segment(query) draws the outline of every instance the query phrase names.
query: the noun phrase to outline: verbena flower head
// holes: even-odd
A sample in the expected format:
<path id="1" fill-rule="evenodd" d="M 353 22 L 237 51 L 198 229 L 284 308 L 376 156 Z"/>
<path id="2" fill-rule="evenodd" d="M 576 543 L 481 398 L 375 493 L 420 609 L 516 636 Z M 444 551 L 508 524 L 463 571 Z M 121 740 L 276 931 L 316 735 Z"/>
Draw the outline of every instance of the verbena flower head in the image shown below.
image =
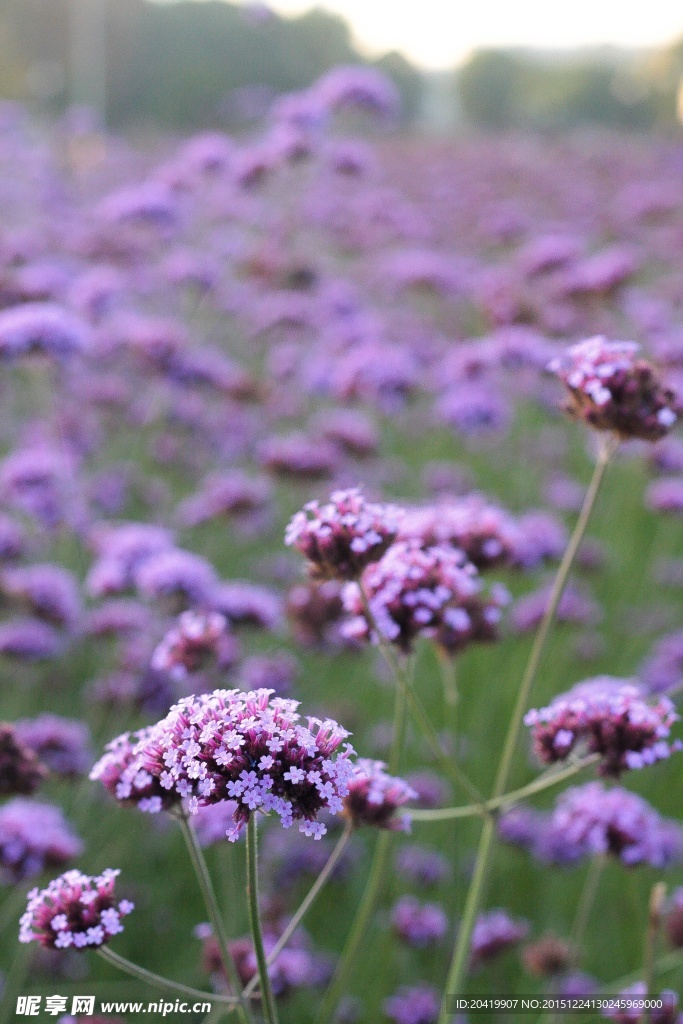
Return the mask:
<path id="1" fill-rule="evenodd" d="M 0 883 L 15 883 L 34 876 L 48 867 L 62 867 L 70 860 L 82 853 L 82 843 L 70 828 L 59 807 L 34 800 L 18 797 L 4 804 L 0 810 Z"/>
<path id="2" fill-rule="evenodd" d="M 86 722 L 46 713 L 35 718 L 16 721 L 15 728 L 20 741 L 29 747 L 53 773 L 66 777 L 74 777 L 84 774 L 91 762 L 90 733 Z"/>
<path id="3" fill-rule="evenodd" d="M 660 868 L 683 861 L 683 830 L 677 822 L 662 818 L 648 802 L 634 793 L 619 787 L 607 788 L 600 782 L 591 782 L 582 786 L 570 788 L 558 798 L 555 808 L 549 814 L 522 807 L 514 808 L 502 816 L 498 830 L 504 839 L 527 849 L 545 863 L 572 864 L 588 856 L 607 855 L 617 858 L 626 866 L 645 864 Z"/>
<path id="4" fill-rule="evenodd" d="M 221 690 L 180 700 L 163 720 L 152 728 L 140 748 L 141 764 L 167 792 L 187 800 L 191 814 L 200 806 L 232 798 L 237 804 L 228 838 L 235 842 L 254 811 L 276 812 L 285 828 L 298 821 L 300 831 L 319 840 L 327 829 L 318 819 L 319 811 L 341 812 L 353 770 L 350 744 L 336 753 L 349 734 L 334 721 L 308 717 L 308 726 L 301 725 L 297 702 L 272 696 L 273 690 L 261 689 L 244 693 L 237 690 Z"/>
<path id="5" fill-rule="evenodd" d="M 79 950 L 105 945 L 115 935 L 123 931 L 121 919 L 135 908 L 129 900 L 115 901 L 114 890 L 118 870 L 106 869 L 100 876 L 90 877 L 77 870 L 68 871 L 53 881 L 43 890 L 34 889 L 29 893 L 27 909 L 20 921 L 19 941 L 23 943 L 38 941 L 44 948 L 57 949 L 75 948 Z"/>
<path id="6" fill-rule="evenodd" d="M 426 887 L 434 886 L 446 880 L 450 874 L 450 864 L 438 851 L 416 844 L 402 846 L 397 853 L 395 861 L 396 868 L 400 876 L 408 879 L 415 884 Z"/>
<path id="7" fill-rule="evenodd" d="M 318 579 L 334 579 L 345 581 L 357 579 L 368 564 L 378 561 L 396 537 L 403 512 L 396 506 L 365 502 L 359 487 L 347 490 L 334 492 L 326 505 L 312 500 L 291 519 L 285 535 L 285 543 L 297 548 L 308 560 L 311 575 Z"/>
<path id="8" fill-rule="evenodd" d="M 39 760 L 34 751 L 21 741 L 14 727 L 7 723 L 0 723 L 0 796 L 29 795 L 35 791 L 47 775 L 47 769 Z"/>
<path id="9" fill-rule="evenodd" d="M 409 987 L 402 987 L 392 996 L 386 999 L 384 1003 L 384 1012 L 388 1018 L 398 1024 L 436 1024 L 439 1015 L 440 1001 L 439 993 L 432 986 L 424 985 Z"/>
<path id="10" fill-rule="evenodd" d="M 360 585 L 364 590 L 376 629 L 381 639 L 394 643 L 407 653 L 419 636 L 433 640 L 449 654 L 457 653 L 473 642 L 494 641 L 502 605 L 508 600 L 504 588 L 494 586 L 485 590 L 476 570 L 457 549 L 442 547 L 423 547 L 420 541 L 415 539 L 393 543 L 380 561 L 367 567 L 359 584 L 347 583 L 343 593 L 344 607 L 353 617 L 344 629 L 348 636 L 363 640 L 374 633 L 367 620 Z"/>
<path id="11" fill-rule="evenodd" d="M 655 704 L 647 703 L 639 686 L 632 681 L 603 676 L 578 684 L 567 693 L 557 696 L 548 707 L 528 712 L 524 723 L 531 727 L 535 753 L 543 763 L 551 764 L 565 759 L 579 746 L 585 746 L 587 753 L 599 753 L 602 759 L 598 768 L 599 774 L 616 776 L 625 769 L 638 769 L 668 757 L 672 751 L 681 749 L 681 742 L 667 743 L 671 727 L 679 718 L 669 698 L 660 696 Z"/>
<path id="12" fill-rule="evenodd" d="M 221 640 L 226 634 L 227 621 L 224 616 L 216 612 L 205 613 L 189 610 L 180 615 L 175 626 L 171 628 L 153 653 L 151 664 L 153 669 L 161 671 L 168 671 L 174 678 L 183 679 L 190 673 L 197 671 L 207 658 L 218 653 Z"/>
<path id="13" fill-rule="evenodd" d="M 677 420 L 674 392 L 661 384 L 654 369 L 647 361 L 637 358 L 639 347 L 636 343 L 619 341 L 611 342 L 599 335 L 570 347 L 563 357 L 551 361 L 547 368 L 559 377 L 569 393 L 565 408 L 570 415 L 585 422 L 597 430 L 613 432 L 623 439 L 634 438 L 655 441 L 666 435 Z"/>
<path id="14" fill-rule="evenodd" d="M 152 730 L 148 728 L 134 733 L 124 733 L 107 744 L 104 754 L 92 768 L 88 778 L 94 781 L 100 781 L 105 788 L 116 800 L 125 805 L 135 805 L 139 810 L 150 813 L 156 813 L 166 810 L 181 803 L 179 793 L 162 786 L 158 777 L 154 776 L 143 766 L 140 753 Z"/>
<path id="15" fill-rule="evenodd" d="M 673 990 L 664 990 L 656 997 L 653 992 L 649 991 L 645 982 L 639 981 L 622 990 L 614 997 L 614 1001 L 619 1000 L 623 1003 L 623 1008 L 612 1008 L 608 1005 L 602 1012 L 602 1016 L 615 1021 L 619 1024 L 650 1024 L 680 1024 L 681 1018 L 678 1006 L 678 996 Z M 641 1002 L 648 998 L 661 1000 L 661 1006 L 654 1006 L 649 1012 L 643 1009 Z M 634 1005 L 628 1006 L 630 1000 Z"/>
<path id="16" fill-rule="evenodd" d="M 456 501 L 444 502 L 425 508 L 408 510 L 399 530 L 400 539 L 419 538 L 425 546 L 451 546 L 463 552 L 469 561 L 480 570 L 511 562 L 521 541 L 521 534 L 511 516 L 502 509 L 489 503 L 479 495 L 474 494 Z"/>
<path id="17" fill-rule="evenodd" d="M 511 946 L 517 944 L 525 938 L 529 931 L 528 921 L 512 919 L 504 909 L 495 909 L 479 916 L 472 931 L 470 950 L 470 962 L 472 966 L 479 966 L 484 962 L 494 958 Z"/>
<path id="18" fill-rule="evenodd" d="M 412 946 L 421 948 L 433 945 L 443 939 L 448 930 L 448 917 L 440 904 L 427 902 L 421 902 L 411 895 L 403 896 L 392 909 L 391 919 L 393 927 L 398 936 Z"/>
<path id="19" fill-rule="evenodd" d="M 417 798 L 417 793 L 403 780 L 385 773 L 385 762 L 361 758 L 355 762 L 353 774 L 348 783 L 348 794 L 344 800 L 344 813 L 356 826 L 367 825 L 389 830 L 410 831 L 410 819 L 408 815 L 397 816 L 396 811 L 410 800 Z"/>

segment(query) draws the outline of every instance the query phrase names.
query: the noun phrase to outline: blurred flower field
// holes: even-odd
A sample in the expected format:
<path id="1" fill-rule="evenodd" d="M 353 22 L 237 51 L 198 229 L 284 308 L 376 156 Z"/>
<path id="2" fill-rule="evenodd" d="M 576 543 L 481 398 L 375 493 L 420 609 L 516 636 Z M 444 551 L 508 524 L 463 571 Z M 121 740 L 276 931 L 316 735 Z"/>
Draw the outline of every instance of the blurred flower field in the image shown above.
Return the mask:
<path id="1" fill-rule="evenodd" d="M 676 423 L 683 386 L 683 139 L 594 134 L 554 139 L 513 136 L 442 141 L 393 135 L 394 93 L 375 72 L 338 68 L 306 92 L 279 99 L 257 136 L 237 139 L 214 133 L 140 149 L 112 136 L 101 155 L 74 121 L 40 131 L 18 107 L 0 108 L 0 721 L 0 1021 L 12 1020 L 18 994 L 88 991 L 105 1000 L 157 999 L 157 992 L 86 949 L 108 943 L 125 960 L 197 990 L 230 994 L 220 948 L 180 833 L 192 819 L 214 883 L 240 985 L 249 986 L 257 968 L 245 894 L 246 834 L 259 822 L 260 910 L 267 955 L 343 836 L 344 848 L 301 926 L 269 971 L 280 1021 L 435 1022 L 467 904 L 475 909 L 463 993 L 599 993 L 642 981 L 657 994 L 682 982 L 683 849 L 678 698 L 683 682 L 683 444 Z M 502 795 L 530 786 L 529 797 L 480 808 L 496 789 L 520 682 L 591 476 L 604 457 L 604 479 L 538 665 Z M 99 897 L 107 929 L 77 940 L 66 889 L 56 890 L 63 922 L 50 909 L 43 942 L 17 942 L 28 891 L 77 868 L 83 907 Z M 380 845 L 384 866 L 355 957 L 340 959 Z M 396 689 L 392 665 L 418 700 L 402 730 L 392 726 Z M 473 905 L 480 834 L 495 825 L 486 881 Z M 249 704 L 208 694 L 267 690 Z M 564 771 L 552 786 L 533 785 L 543 772 Z M 427 812 L 469 806 L 460 817 Z"/>

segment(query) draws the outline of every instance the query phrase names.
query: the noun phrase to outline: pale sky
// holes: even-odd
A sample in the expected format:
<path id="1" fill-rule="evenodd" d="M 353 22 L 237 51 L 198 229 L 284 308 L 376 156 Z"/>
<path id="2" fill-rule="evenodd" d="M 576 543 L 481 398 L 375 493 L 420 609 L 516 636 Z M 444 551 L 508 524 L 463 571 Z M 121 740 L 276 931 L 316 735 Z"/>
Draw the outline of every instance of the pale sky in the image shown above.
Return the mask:
<path id="1" fill-rule="evenodd" d="M 631 47 L 661 45 L 683 37 L 683 3 L 679 0 L 648 0 L 644 3 L 633 0 L 571 0 L 567 3 L 547 0 L 416 0 L 412 3 L 401 0 L 268 0 L 268 6 L 282 14 L 297 14 L 314 6 L 320 6 L 343 16 L 351 25 L 357 43 L 372 55 L 396 48 L 414 61 L 430 68 L 448 68 L 459 62 L 473 49 L 485 46 L 531 46 L 555 48 L 608 44 Z"/>

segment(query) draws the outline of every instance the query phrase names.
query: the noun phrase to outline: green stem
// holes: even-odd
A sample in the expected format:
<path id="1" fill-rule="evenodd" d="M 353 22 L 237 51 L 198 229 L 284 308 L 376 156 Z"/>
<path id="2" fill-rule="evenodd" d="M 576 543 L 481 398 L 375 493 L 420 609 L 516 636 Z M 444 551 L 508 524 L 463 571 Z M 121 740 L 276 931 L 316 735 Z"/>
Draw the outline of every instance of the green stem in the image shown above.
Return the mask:
<path id="1" fill-rule="evenodd" d="M 588 868 L 582 889 L 570 935 L 570 942 L 573 950 L 580 950 L 592 907 L 593 907 L 600 879 L 606 862 L 602 856 L 596 856 L 591 862 Z"/>
<path id="2" fill-rule="evenodd" d="M 204 857 L 193 827 L 183 811 L 174 816 L 180 825 L 205 903 L 214 935 L 216 939 L 225 971 L 233 991 L 240 994 L 242 986 L 229 946 L 229 940 Z M 239 996 L 238 1012 L 243 1024 L 255 1024 L 254 1016 L 248 1002 Z"/>
<path id="3" fill-rule="evenodd" d="M 237 997 L 221 995 L 211 992 L 207 992 L 167 979 L 128 960 L 106 946 L 102 946 L 97 949 L 97 953 L 105 960 L 118 969 L 139 980 L 154 987 L 176 992 L 199 999 L 234 1006 L 238 1001 Z"/>
<path id="4" fill-rule="evenodd" d="M 247 825 L 247 893 L 251 933 L 258 966 L 258 974 L 263 1012 L 266 1024 L 278 1024 L 277 1010 L 270 979 L 264 946 L 258 901 L 257 835 L 256 815 L 251 813 Z"/>
<path id="5" fill-rule="evenodd" d="M 683 966 L 683 950 L 675 950 L 656 961 L 653 963 L 652 973 L 653 977 L 675 970 Z M 623 976 L 603 987 L 601 991 L 607 994 L 620 991 L 625 988 L 642 979 L 642 971 L 639 970 Z"/>
<path id="6" fill-rule="evenodd" d="M 652 889 L 648 907 L 648 920 L 646 933 L 644 954 L 643 977 L 645 988 L 645 998 L 652 995 L 656 948 L 662 921 L 662 916 L 666 892 L 666 887 L 664 883 L 660 882 L 654 885 Z M 645 1021 L 649 1024 L 652 1018 L 651 1008 L 647 1008 L 645 1014 Z"/>
<path id="7" fill-rule="evenodd" d="M 444 650 L 438 647 L 436 649 L 440 670 L 443 688 L 445 719 L 453 738 L 454 743 L 457 743 L 457 712 L 459 700 L 459 694 L 457 680 L 457 672 L 455 659 Z"/>
<path id="8" fill-rule="evenodd" d="M 268 966 L 272 965 L 284 948 L 330 876 L 341 856 L 350 838 L 353 828 L 350 821 L 346 826 L 328 860 L 307 895 L 273 948 L 266 958 Z M 258 984 L 258 978 L 255 974 L 243 991 L 243 997 L 248 998 L 256 988 Z"/>
<path id="9" fill-rule="evenodd" d="M 419 822 L 434 822 L 466 818 L 481 815 L 483 811 L 489 813 L 538 793 L 542 792 L 577 774 L 585 768 L 599 760 L 599 755 L 591 755 L 562 769 L 545 773 L 527 785 L 481 804 L 472 804 L 449 808 L 427 809 L 416 809 L 410 811 L 411 820 Z"/>
<path id="10" fill-rule="evenodd" d="M 492 799 L 497 799 L 504 793 L 509 777 L 522 723 L 545 644 L 567 581 L 571 567 L 587 527 L 608 462 L 618 444 L 616 438 L 610 436 L 603 441 L 579 517 L 558 569 L 544 614 L 538 628 L 519 690 L 512 717 L 508 729 L 497 773 Z M 467 969 L 472 931 L 481 900 L 493 850 L 494 822 L 490 817 L 484 823 L 476 858 L 476 863 L 448 976 L 438 1024 L 448 1024 L 450 1015 L 448 1009 L 451 998 L 461 992 Z"/>

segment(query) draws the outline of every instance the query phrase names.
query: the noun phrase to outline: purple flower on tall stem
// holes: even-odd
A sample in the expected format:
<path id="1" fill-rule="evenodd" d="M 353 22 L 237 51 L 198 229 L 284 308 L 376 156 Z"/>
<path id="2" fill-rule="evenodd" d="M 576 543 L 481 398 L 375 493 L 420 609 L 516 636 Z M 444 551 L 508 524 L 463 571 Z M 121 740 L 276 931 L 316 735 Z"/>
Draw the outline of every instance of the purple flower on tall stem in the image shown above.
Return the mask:
<path id="1" fill-rule="evenodd" d="M 44 948 L 65 949 L 70 947 L 79 950 L 99 947 L 109 942 L 113 936 L 123 931 L 121 919 L 135 908 L 129 900 L 115 901 L 114 889 L 118 870 L 106 869 L 100 876 L 90 877 L 77 870 L 69 871 L 54 880 L 43 890 L 34 889 L 29 893 L 27 909 L 20 921 L 19 941 L 23 943 L 38 941 Z"/>
<path id="2" fill-rule="evenodd" d="M 353 774 L 348 782 L 348 793 L 344 800 L 344 815 L 352 821 L 355 826 L 368 825 L 378 828 L 396 831 L 410 831 L 410 815 L 397 815 L 397 811 L 409 801 L 417 798 L 417 793 L 403 780 L 385 773 L 385 762 L 361 758 L 355 762 Z"/>

